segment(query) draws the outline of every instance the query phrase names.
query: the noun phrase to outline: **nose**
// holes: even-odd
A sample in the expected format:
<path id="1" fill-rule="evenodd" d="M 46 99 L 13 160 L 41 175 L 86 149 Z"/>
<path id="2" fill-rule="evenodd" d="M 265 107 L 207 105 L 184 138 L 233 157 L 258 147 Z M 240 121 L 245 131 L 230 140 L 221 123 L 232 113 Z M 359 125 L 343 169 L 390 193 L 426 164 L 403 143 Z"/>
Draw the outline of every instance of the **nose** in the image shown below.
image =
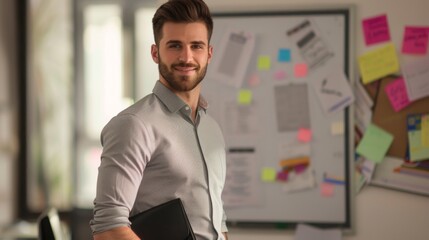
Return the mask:
<path id="1" fill-rule="evenodd" d="M 192 49 L 189 47 L 185 47 L 185 49 L 184 47 L 180 53 L 179 57 L 179 61 L 181 62 L 185 62 L 186 63 L 191 61 L 192 59 Z"/>

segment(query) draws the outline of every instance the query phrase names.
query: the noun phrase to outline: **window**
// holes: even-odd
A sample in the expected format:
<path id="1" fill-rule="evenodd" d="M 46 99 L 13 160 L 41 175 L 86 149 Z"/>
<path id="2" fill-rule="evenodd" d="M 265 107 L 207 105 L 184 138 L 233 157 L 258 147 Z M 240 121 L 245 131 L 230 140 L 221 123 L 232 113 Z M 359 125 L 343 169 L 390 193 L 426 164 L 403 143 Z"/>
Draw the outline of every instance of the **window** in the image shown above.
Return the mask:
<path id="1" fill-rule="evenodd" d="M 158 68 L 151 58 L 150 49 L 153 39 L 151 20 L 157 4 L 155 0 L 144 1 L 136 0 L 119 1 L 107 0 L 27 0 L 26 11 L 28 15 L 28 38 L 25 116 L 26 128 L 22 146 L 26 146 L 26 156 L 23 162 L 26 173 L 25 190 L 20 193 L 20 213 L 22 218 L 39 213 L 48 206 L 54 207 L 61 211 L 69 211 L 75 208 L 92 208 L 96 190 L 96 183 L 101 151 L 100 134 L 103 127 L 114 115 L 138 99 L 151 92 L 155 82 L 158 78 Z"/>
<path id="2" fill-rule="evenodd" d="M 100 142 L 100 134 L 105 124 L 115 115 L 141 97 L 151 92 L 157 77 L 158 72 L 156 64 L 151 60 L 150 49 L 153 39 L 151 20 L 154 12 L 154 3 L 145 3 L 129 1 L 112 3 L 107 1 L 97 1 L 97 5 L 89 1 L 80 0 L 84 3 L 81 8 L 82 26 L 77 28 L 81 33 L 77 40 L 81 45 L 78 63 L 79 78 L 77 94 L 77 110 L 76 119 L 77 123 L 76 136 L 76 191 L 74 202 L 76 207 L 83 208 L 92 208 L 96 190 L 96 184 L 102 148 Z"/>

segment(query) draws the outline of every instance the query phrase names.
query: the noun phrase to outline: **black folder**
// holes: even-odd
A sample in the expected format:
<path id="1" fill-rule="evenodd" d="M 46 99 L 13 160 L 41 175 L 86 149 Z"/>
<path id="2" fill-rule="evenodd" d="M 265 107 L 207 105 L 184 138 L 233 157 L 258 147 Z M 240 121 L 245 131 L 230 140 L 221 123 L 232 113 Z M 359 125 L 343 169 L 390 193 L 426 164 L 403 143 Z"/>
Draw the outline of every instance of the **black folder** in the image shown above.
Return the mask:
<path id="1" fill-rule="evenodd" d="M 130 217 L 131 225 L 132 230 L 143 240 L 196 240 L 195 236 L 180 198 L 174 199 L 154 207 Z"/>

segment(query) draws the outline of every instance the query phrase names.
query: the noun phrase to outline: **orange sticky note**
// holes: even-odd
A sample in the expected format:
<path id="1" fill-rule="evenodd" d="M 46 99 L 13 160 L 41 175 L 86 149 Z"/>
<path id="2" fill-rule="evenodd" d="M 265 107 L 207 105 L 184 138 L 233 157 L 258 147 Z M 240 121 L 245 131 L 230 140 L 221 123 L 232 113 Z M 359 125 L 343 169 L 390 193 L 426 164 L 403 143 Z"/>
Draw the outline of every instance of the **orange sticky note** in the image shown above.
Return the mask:
<path id="1" fill-rule="evenodd" d="M 248 80 L 248 82 L 249 86 L 254 87 L 258 85 L 259 85 L 260 81 L 260 78 L 258 74 L 254 73 L 255 74 L 252 74 Z"/>
<path id="2" fill-rule="evenodd" d="M 310 161 L 310 158 L 307 156 L 303 156 L 301 157 L 297 157 L 284 159 L 279 162 L 279 165 L 283 168 L 289 167 L 293 167 L 299 165 L 308 165 Z"/>
<path id="3" fill-rule="evenodd" d="M 301 128 L 298 130 L 297 139 L 301 142 L 307 142 L 311 141 L 312 135 L 311 130 L 306 128 Z"/>
<path id="4" fill-rule="evenodd" d="M 333 196 L 334 192 L 334 185 L 330 183 L 322 182 L 320 185 L 321 196 L 328 197 L 329 197 Z"/>
<path id="5" fill-rule="evenodd" d="M 298 78 L 302 78 L 307 76 L 308 68 L 307 69 L 307 64 L 303 63 L 299 63 L 294 65 L 294 76 Z"/>

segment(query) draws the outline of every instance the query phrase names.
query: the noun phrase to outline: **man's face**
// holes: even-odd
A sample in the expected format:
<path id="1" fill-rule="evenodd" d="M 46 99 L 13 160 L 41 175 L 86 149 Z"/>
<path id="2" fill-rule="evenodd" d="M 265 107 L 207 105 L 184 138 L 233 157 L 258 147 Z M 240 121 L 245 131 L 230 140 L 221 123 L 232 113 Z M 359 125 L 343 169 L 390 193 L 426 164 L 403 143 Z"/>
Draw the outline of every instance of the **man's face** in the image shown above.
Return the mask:
<path id="1" fill-rule="evenodd" d="M 212 55 L 212 47 L 208 45 L 208 40 L 207 29 L 204 23 L 200 22 L 190 23 L 180 23 L 166 22 L 163 27 L 163 34 L 158 46 L 152 45 L 152 57 L 155 62 L 159 64 L 160 80 L 168 85 L 174 90 L 180 92 L 189 91 L 195 88 L 203 79 L 206 73 L 207 67 Z"/>

